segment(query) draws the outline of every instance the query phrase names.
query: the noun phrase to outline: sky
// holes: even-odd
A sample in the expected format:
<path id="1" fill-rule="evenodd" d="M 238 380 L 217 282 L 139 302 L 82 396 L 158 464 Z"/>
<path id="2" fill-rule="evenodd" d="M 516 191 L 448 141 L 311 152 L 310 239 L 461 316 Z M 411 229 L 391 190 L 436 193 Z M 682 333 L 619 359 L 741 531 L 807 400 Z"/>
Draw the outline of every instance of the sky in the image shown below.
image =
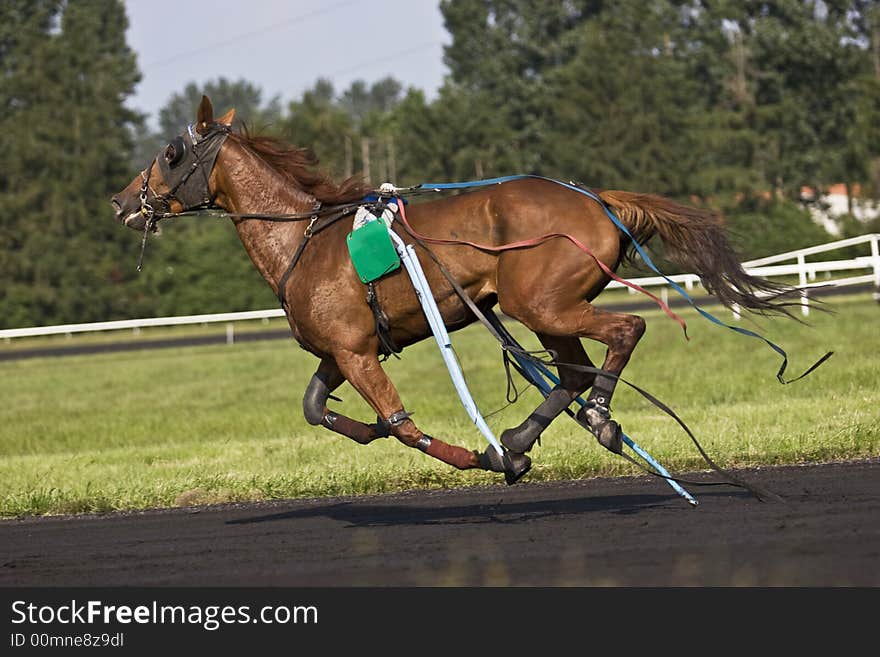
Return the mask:
<path id="1" fill-rule="evenodd" d="M 431 100 L 448 72 L 442 61 L 443 45 L 450 43 L 436 0 L 210 0 L 124 0 L 128 19 L 127 44 L 135 51 L 142 77 L 127 105 L 148 114 L 149 126 L 156 128 L 158 111 L 190 82 L 201 84 L 224 77 L 232 81 L 244 79 L 261 89 L 264 102 L 279 95 L 283 106 L 299 97 L 321 77 L 329 79 L 340 93 L 358 78 L 371 83 L 390 75 L 407 87 L 421 88 Z"/>

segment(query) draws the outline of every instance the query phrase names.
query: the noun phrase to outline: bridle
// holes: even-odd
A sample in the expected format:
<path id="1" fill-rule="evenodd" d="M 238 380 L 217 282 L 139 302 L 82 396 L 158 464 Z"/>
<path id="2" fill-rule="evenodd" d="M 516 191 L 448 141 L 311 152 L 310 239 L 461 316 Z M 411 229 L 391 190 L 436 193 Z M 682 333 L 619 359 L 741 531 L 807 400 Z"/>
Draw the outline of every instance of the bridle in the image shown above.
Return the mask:
<path id="1" fill-rule="evenodd" d="M 220 150 L 230 132 L 230 127 L 224 124 L 212 123 L 204 134 L 199 134 L 192 124 L 158 153 L 141 173 L 142 181 L 139 196 L 141 215 L 146 219 L 137 270 L 141 269 L 148 234 L 155 231 L 159 219 L 180 215 L 171 211 L 170 201 L 177 201 L 185 212 L 212 207 L 214 198 L 210 190 L 209 179 Z M 158 167 L 169 190 L 162 194 L 156 193 L 149 183 L 154 163 Z M 196 176 L 196 171 L 202 175 Z"/>
<path id="2" fill-rule="evenodd" d="M 231 132 L 231 127 L 224 124 L 212 123 L 204 134 L 199 134 L 191 124 L 184 133 L 174 138 L 164 149 L 160 150 L 153 160 L 141 173 L 142 181 L 139 194 L 140 214 L 146 219 L 137 270 L 141 270 L 148 234 L 155 231 L 159 219 L 200 214 L 211 214 L 222 217 L 280 222 L 309 220 L 300 244 L 281 280 L 280 297 L 283 305 L 283 289 L 305 246 L 313 234 L 322 230 L 341 218 L 353 212 L 361 205 L 362 201 L 352 202 L 326 207 L 316 199 L 313 208 L 305 212 L 282 214 L 231 213 L 224 210 L 212 213 L 205 211 L 217 209 L 210 188 L 209 179 L 221 147 Z M 153 164 L 157 164 L 169 191 L 159 195 L 149 184 Z M 180 212 L 172 212 L 170 206 L 172 200 L 177 201 L 182 207 Z"/>
<path id="3" fill-rule="evenodd" d="M 170 209 L 170 201 L 175 200 L 187 211 L 211 206 L 214 199 L 210 191 L 209 178 L 220 149 L 230 132 L 229 126 L 213 123 L 205 134 L 201 135 L 190 125 L 182 135 L 176 137 L 158 153 L 148 167 L 141 172 L 142 182 L 140 193 L 141 214 L 151 223 L 168 216 L 176 216 Z M 149 185 L 153 164 L 157 164 L 170 191 L 158 195 Z M 148 198 L 148 192 L 152 193 L 152 204 Z M 193 176 L 198 171 L 202 176 Z"/>

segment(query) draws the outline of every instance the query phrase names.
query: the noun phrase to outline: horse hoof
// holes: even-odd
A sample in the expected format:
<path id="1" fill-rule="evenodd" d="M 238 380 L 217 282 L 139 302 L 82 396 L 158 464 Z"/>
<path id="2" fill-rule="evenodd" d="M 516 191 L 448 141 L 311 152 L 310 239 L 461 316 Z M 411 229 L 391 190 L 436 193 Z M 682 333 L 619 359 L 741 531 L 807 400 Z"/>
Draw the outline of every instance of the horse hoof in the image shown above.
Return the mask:
<path id="1" fill-rule="evenodd" d="M 531 460 L 526 454 L 518 454 L 506 451 L 502 457 L 493 446 L 489 446 L 483 453 L 479 454 L 478 459 L 479 467 L 485 470 L 504 473 L 506 484 L 511 485 L 520 480 L 531 468 Z"/>
<path id="2" fill-rule="evenodd" d="M 594 407 L 582 407 L 575 418 L 592 433 L 603 447 L 616 454 L 622 454 L 622 431 L 620 425 L 605 414 L 604 409 L 600 410 Z"/>
<path id="3" fill-rule="evenodd" d="M 478 464 L 481 469 L 496 472 L 505 472 L 505 464 L 502 457 L 493 446 L 489 445 L 486 450 L 478 455 Z"/>
<path id="4" fill-rule="evenodd" d="M 531 460 L 526 454 L 506 453 L 504 459 L 508 466 L 505 470 L 505 480 L 508 485 L 512 485 L 518 482 L 531 468 Z"/>
<path id="5" fill-rule="evenodd" d="M 519 454 L 523 454 L 531 449 L 535 442 L 539 439 L 541 431 L 541 427 L 530 419 L 528 419 L 519 426 L 505 430 L 501 435 L 500 440 L 501 444 L 511 452 Z"/>
<path id="6" fill-rule="evenodd" d="M 613 420 L 608 420 L 598 428 L 595 434 L 598 441 L 603 447 L 616 454 L 622 454 L 622 431 L 619 424 Z"/>

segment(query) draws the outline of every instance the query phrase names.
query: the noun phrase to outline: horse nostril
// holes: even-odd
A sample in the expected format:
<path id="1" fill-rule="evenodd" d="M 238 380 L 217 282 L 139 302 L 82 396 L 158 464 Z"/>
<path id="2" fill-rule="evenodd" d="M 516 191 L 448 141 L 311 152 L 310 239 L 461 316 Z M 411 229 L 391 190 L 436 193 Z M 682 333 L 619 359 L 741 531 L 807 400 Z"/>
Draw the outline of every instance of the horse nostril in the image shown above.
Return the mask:
<path id="1" fill-rule="evenodd" d="M 111 198 L 111 204 L 114 209 L 116 214 L 119 215 L 122 211 L 122 207 L 120 203 L 116 197 Z"/>

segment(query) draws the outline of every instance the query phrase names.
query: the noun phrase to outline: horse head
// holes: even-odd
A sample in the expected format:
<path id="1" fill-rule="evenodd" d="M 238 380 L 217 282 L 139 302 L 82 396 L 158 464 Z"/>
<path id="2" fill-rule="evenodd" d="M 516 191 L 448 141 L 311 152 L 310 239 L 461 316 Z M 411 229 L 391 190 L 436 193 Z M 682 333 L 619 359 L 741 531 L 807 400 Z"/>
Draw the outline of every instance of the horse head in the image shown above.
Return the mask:
<path id="1" fill-rule="evenodd" d="M 215 161 L 231 128 L 235 113 L 233 108 L 215 121 L 211 102 L 207 96 L 202 96 L 195 121 L 157 153 L 150 164 L 120 192 L 112 197 L 111 202 L 117 220 L 135 230 L 154 229 L 156 221 L 164 216 L 211 205 L 216 195 L 216 182 L 212 174 Z"/>

